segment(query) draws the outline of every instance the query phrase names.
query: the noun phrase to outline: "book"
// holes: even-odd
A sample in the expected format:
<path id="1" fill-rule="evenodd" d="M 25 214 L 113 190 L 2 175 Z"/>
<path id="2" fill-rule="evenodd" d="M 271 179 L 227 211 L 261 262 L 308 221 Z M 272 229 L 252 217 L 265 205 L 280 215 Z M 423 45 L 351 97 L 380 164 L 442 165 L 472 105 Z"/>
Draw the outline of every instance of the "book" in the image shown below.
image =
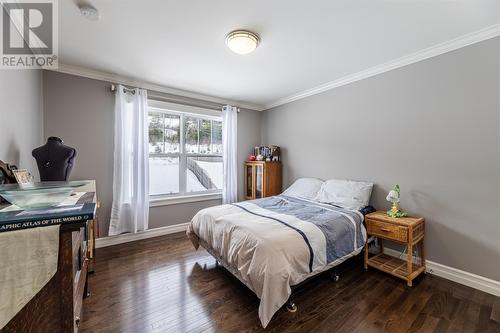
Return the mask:
<path id="1" fill-rule="evenodd" d="M 41 227 L 53 225 L 77 223 L 85 222 L 94 218 L 96 209 L 96 203 L 85 203 L 83 204 L 31 209 L 10 211 L 0 212 L 0 232 L 4 232 L 30 228 Z"/>

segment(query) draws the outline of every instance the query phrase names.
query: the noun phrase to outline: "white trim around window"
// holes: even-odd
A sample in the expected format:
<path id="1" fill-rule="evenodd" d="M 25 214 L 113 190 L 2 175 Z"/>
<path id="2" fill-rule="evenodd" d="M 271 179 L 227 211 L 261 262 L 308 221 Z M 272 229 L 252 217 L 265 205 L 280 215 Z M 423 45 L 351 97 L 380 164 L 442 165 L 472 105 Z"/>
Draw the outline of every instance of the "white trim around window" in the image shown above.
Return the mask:
<path id="1" fill-rule="evenodd" d="M 216 192 L 206 193 L 201 193 L 190 195 L 182 195 L 150 196 L 150 202 L 149 207 L 156 207 L 187 203 L 215 200 L 222 200 L 222 194 L 220 190 Z"/>
<path id="2" fill-rule="evenodd" d="M 170 112 L 190 113 L 190 114 L 202 116 L 210 116 L 218 118 L 222 118 L 222 111 L 208 109 L 192 106 L 172 103 L 161 101 L 149 99 L 148 102 L 148 107 Z"/>
<path id="3" fill-rule="evenodd" d="M 213 200 L 220 200 L 222 197 L 222 189 L 211 190 L 190 192 L 186 192 L 186 179 L 184 170 L 187 169 L 187 159 L 199 157 L 222 157 L 222 154 L 214 153 L 215 154 L 187 153 L 185 149 L 184 127 L 185 117 L 194 117 L 218 122 L 222 121 L 221 112 L 219 111 L 171 103 L 161 101 L 149 100 L 148 105 L 150 112 L 179 115 L 180 119 L 179 130 L 179 145 L 180 151 L 169 153 L 150 153 L 150 157 L 155 156 L 174 157 L 179 159 L 179 193 L 150 195 L 150 207 L 154 207 L 177 204 Z"/>

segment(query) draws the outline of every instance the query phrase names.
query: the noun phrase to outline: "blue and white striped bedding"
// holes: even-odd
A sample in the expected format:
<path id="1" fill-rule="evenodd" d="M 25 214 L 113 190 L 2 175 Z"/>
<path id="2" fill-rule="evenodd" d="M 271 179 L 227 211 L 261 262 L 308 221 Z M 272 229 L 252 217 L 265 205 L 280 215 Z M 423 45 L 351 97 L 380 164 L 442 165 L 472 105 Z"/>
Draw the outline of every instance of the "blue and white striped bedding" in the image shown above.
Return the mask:
<path id="1" fill-rule="evenodd" d="M 216 253 L 239 279 L 252 289 L 261 300 L 259 315 L 262 325 L 266 327 L 273 315 L 287 300 L 291 292 L 290 286 L 296 285 L 311 276 L 336 265 L 361 251 L 366 240 L 366 231 L 363 225 L 363 215 L 359 212 L 287 196 L 280 195 L 272 197 L 207 208 L 199 212 L 193 219 L 188 229 L 188 234 L 196 247 L 200 239 L 209 246 L 211 251 Z"/>
<path id="2" fill-rule="evenodd" d="M 363 224 L 363 216 L 359 211 L 348 210 L 338 207 L 304 200 L 297 198 L 285 196 L 276 196 L 272 197 L 234 204 L 232 204 L 252 214 L 259 215 L 263 217 L 272 218 L 297 231 L 304 238 L 304 242 L 309 245 L 310 257 L 309 271 L 313 272 L 315 268 L 330 264 L 334 262 L 338 259 L 350 254 L 364 245 L 366 235 Z M 252 209 L 252 204 L 272 212 L 295 217 L 298 220 L 307 222 L 313 224 L 321 231 L 325 241 L 324 247 L 312 247 L 311 244 L 322 244 L 322 242 L 313 242 L 309 240 L 318 236 L 318 234 L 308 232 L 309 228 L 303 228 L 300 223 L 294 224 L 290 224 L 273 216 L 260 215 L 256 209 Z"/>

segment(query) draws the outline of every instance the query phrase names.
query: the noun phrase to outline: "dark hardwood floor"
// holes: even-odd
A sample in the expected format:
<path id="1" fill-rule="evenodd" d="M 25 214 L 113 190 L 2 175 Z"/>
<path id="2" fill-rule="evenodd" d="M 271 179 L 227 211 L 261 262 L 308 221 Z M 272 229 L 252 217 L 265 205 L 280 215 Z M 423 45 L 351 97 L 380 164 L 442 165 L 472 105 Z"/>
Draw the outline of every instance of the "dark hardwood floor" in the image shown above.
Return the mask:
<path id="1" fill-rule="evenodd" d="M 258 319 L 258 300 L 249 290 L 222 268 L 216 266 L 213 258 L 204 250 L 195 251 L 183 233 L 98 249 L 95 264 L 95 272 L 90 278 L 91 297 L 85 299 L 83 319 L 81 326 L 82 332 L 304 332 L 500 332 L 500 298 L 436 277 L 428 275 L 415 281 L 414 288 L 406 287 L 405 282 L 373 270 L 363 271 L 361 260 L 352 260 L 340 266 L 341 280 L 335 283 L 324 273 L 296 291 L 295 298 L 299 310 L 294 314 L 282 309 L 276 314 L 267 329 L 263 330 Z"/>

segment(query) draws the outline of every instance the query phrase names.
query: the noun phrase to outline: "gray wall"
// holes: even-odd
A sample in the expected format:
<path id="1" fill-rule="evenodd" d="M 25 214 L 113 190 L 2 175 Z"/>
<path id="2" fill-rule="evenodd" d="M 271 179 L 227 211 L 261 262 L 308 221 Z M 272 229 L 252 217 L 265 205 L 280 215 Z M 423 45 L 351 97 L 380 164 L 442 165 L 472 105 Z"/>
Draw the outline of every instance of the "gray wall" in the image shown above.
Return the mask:
<path id="1" fill-rule="evenodd" d="M 384 197 L 395 182 L 402 186 L 402 207 L 412 213 L 426 217 L 426 244 L 430 260 L 500 281 L 500 46 L 499 37 L 439 56 L 272 109 L 264 112 L 262 119 L 262 142 L 277 144 L 283 148 L 284 176 L 285 186 L 298 177 L 312 176 L 327 179 L 332 177 L 373 181 L 376 185 L 371 202 L 379 209 L 390 208 Z"/>
<path id="2" fill-rule="evenodd" d="M 71 176 L 72 180 L 96 179 L 98 197 L 101 204 L 99 212 L 99 219 L 100 235 L 107 235 L 112 199 L 113 158 L 113 96 L 109 90 L 109 85 L 105 82 L 47 71 L 43 71 L 44 121 L 44 137 L 56 136 L 62 138 L 67 145 L 74 147 L 77 151 L 76 161 Z"/>
<path id="3" fill-rule="evenodd" d="M 17 165 L 20 168 L 27 168 L 34 176 L 38 177 L 38 173 L 36 163 L 30 152 L 42 144 L 43 137 L 42 133 L 43 129 L 42 122 L 43 115 L 42 102 L 42 91 L 41 70 L 0 70 L 0 160 Z"/>
<path id="4" fill-rule="evenodd" d="M 101 236 L 107 235 L 112 198 L 113 158 L 113 110 L 114 100 L 113 95 L 109 90 L 110 83 L 71 75 L 47 71 L 43 71 L 44 113 L 44 136 L 60 136 L 67 144 L 76 148 L 78 152 L 76 163 L 71 178 L 75 180 L 84 179 L 96 179 L 99 199 L 101 203 L 101 208 L 99 212 Z M 249 110 L 243 110 L 238 116 L 238 164 L 242 166 L 239 170 L 239 184 L 243 184 L 243 162 L 245 158 L 254 146 L 260 144 L 260 121 L 261 113 Z M 220 204 L 220 200 L 207 201 L 157 207 L 151 208 L 149 226 L 152 228 L 188 222 L 197 211 L 203 208 Z M 243 185 L 239 189 L 240 197 L 243 198 Z"/>

